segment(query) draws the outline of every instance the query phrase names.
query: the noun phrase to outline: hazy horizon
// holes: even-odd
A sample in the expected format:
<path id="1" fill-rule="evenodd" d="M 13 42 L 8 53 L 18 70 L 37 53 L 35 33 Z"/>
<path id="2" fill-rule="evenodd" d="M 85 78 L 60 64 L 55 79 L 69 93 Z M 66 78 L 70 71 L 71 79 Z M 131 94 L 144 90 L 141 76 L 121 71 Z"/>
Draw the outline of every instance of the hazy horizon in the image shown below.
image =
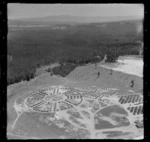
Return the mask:
<path id="1" fill-rule="evenodd" d="M 24 20 L 28 19 L 26 20 L 30 19 L 34 19 L 32 20 L 40 18 L 39 19 L 41 18 L 52 17 L 71 17 L 82 18 L 80 17 L 87 18 L 98 18 L 96 17 L 103 18 L 111 18 L 109 17 L 114 18 L 119 18 L 117 17 L 122 18 L 126 18 L 124 17 L 128 18 L 126 17 L 130 18 L 128 17 L 132 18 L 131 17 L 142 19 L 144 18 L 140 16 L 135 15 L 137 16 L 130 15 L 132 16 L 81 16 L 67 15 L 48 15 L 48 16 L 34 17 L 30 18 L 32 17 L 29 18 L 29 17 L 22 18 L 10 19 L 7 20 Z"/>
<path id="2" fill-rule="evenodd" d="M 143 18 L 144 16 L 144 5 L 142 4 L 8 4 L 8 19 L 15 20 L 17 20 L 27 18 L 38 18 L 50 16 L 67 16 L 86 17 L 130 17 L 139 17 Z"/>

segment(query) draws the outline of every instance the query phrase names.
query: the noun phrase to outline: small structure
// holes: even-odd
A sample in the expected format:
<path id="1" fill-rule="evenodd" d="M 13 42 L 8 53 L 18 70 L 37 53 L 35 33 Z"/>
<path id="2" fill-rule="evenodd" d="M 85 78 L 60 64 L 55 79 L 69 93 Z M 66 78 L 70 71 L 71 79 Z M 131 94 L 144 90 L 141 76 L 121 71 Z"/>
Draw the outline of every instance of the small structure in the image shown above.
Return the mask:
<path id="1" fill-rule="evenodd" d="M 100 76 L 100 72 L 98 72 L 97 76 L 98 74 L 98 79 Z"/>
<path id="2" fill-rule="evenodd" d="M 102 61 L 101 60 L 101 64 L 104 64 L 105 63 L 107 59 L 107 56 L 106 53 Z"/>
<path id="3" fill-rule="evenodd" d="M 95 57 L 96 60 L 101 58 L 100 57 L 99 55 Z M 95 70 L 97 67 L 97 62 L 95 60 Z"/>
<path id="4" fill-rule="evenodd" d="M 50 75 L 53 76 L 53 72 L 51 70 Z"/>
<path id="5" fill-rule="evenodd" d="M 133 88 L 134 84 L 134 80 L 132 80 L 131 83 L 130 87 Z"/>

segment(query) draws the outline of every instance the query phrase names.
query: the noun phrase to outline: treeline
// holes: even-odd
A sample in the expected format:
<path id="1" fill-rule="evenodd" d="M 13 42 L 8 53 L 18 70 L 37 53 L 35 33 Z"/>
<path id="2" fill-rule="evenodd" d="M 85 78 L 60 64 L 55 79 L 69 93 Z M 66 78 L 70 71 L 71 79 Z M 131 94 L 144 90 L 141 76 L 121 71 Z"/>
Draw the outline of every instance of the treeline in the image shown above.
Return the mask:
<path id="1" fill-rule="evenodd" d="M 25 29 L 21 31 L 13 31 L 13 33 L 9 33 L 13 36 L 8 40 L 8 55 L 10 56 L 8 61 L 7 80 L 7 85 L 19 82 L 23 80 L 29 80 L 35 77 L 36 69 L 44 65 L 48 65 L 52 63 L 59 62 L 61 66 L 54 68 L 53 71 L 54 74 L 60 74 L 61 76 L 65 76 L 72 71 L 75 67 L 86 64 L 91 63 L 99 62 L 103 59 L 106 54 L 107 56 L 107 62 L 115 62 L 120 55 L 135 55 L 139 54 L 138 49 L 140 45 L 135 42 L 140 38 L 136 36 L 135 31 L 131 31 L 132 29 L 131 27 L 129 32 L 121 33 L 121 35 L 117 34 L 116 30 L 114 35 L 112 30 L 106 31 L 107 35 L 109 33 L 109 37 L 105 35 L 105 31 L 103 31 L 98 28 L 93 28 L 93 24 L 92 27 L 88 26 L 87 28 L 83 26 L 73 28 L 69 27 L 68 29 L 64 30 L 56 30 L 58 31 L 44 29 L 40 28 L 41 29 L 27 30 Z M 108 32 L 111 31 L 111 33 Z"/>
<path id="2" fill-rule="evenodd" d="M 114 48 L 106 47 L 104 48 L 106 49 L 101 51 L 100 49 L 97 51 L 94 50 L 94 51 L 86 55 L 86 52 L 81 54 L 83 54 L 83 56 L 72 56 L 68 55 L 64 56 L 61 56 L 61 54 L 55 58 L 54 56 L 44 57 L 44 56 L 41 58 L 36 58 L 32 57 L 35 55 L 29 56 L 24 57 L 26 58 L 21 57 L 23 58 L 16 59 L 12 54 L 12 61 L 9 61 L 8 64 L 7 83 L 8 85 L 11 84 L 19 82 L 23 80 L 29 80 L 35 77 L 36 69 L 42 66 L 51 64 L 57 62 L 61 63 L 59 67 L 55 67 L 52 71 L 55 75 L 60 75 L 63 77 L 65 77 L 67 75 L 78 66 L 79 66 L 90 63 L 94 63 L 102 61 L 105 55 L 107 55 L 107 59 L 106 62 L 115 62 L 120 55 L 134 54 L 132 55 L 138 54 L 138 50 L 134 47 L 136 49 L 129 48 L 129 50 L 126 50 L 124 51 L 120 49 L 118 49 L 122 47 Z M 57 52 L 56 55 L 58 54 Z"/>

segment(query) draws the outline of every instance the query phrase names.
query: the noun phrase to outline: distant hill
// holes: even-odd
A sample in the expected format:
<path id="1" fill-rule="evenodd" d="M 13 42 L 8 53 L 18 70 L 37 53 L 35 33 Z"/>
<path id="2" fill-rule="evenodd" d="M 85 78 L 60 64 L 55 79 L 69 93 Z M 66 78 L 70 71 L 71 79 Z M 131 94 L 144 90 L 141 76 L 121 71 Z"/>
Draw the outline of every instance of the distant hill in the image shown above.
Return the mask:
<path id="1" fill-rule="evenodd" d="M 8 20 L 8 23 L 11 24 L 26 24 L 24 23 L 33 24 L 38 23 L 42 24 L 51 23 L 77 23 L 75 24 L 84 23 L 96 23 L 107 22 L 120 21 L 137 20 L 142 20 L 141 17 L 129 16 L 123 16 L 107 17 L 109 16 L 105 17 L 97 17 L 99 16 L 94 17 L 84 16 L 85 17 L 81 16 L 73 16 L 65 15 L 62 15 L 58 16 L 53 16 L 39 17 L 31 18 L 27 18 L 12 20 L 13 19 Z"/>

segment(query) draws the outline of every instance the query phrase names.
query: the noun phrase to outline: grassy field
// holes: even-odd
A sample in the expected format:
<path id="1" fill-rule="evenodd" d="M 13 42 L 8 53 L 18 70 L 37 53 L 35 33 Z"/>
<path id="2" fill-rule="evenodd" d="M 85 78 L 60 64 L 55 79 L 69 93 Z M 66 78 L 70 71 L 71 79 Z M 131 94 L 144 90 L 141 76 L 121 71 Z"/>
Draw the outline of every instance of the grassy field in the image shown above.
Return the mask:
<path id="1" fill-rule="evenodd" d="M 63 24 L 57 24 L 57 29 L 55 28 L 55 24 L 43 27 L 9 27 L 8 38 L 8 57 L 9 55 L 8 64 L 8 73 L 7 85 L 22 81 L 23 80 L 29 80 L 35 76 L 36 69 L 44 65 L 48 65 L 52 63 L 58 62 L 62 65 L 53 70 L 55 74 L 59 74 L 65 76 L 73 70 L 77 66 L 89 63 L 98 62 L 102 60 L 105 54 L 109 55 L 108 56 L 108 62 L 113 62 L 121 55 L 137 55 L 138 53 L 139 43 L 136 42 L 142 39 L 142 33 L 137 33 L 137 24 L 142 21 L 135 20 L 135 21 L 118 22 L 106 23 L 100 24 L 102 23 L 82 24 L 75 25 Z M 99 55 L 101 59 L 95 59 Z M 62 64 L 67 63 L 67 66 Z M 66 28 L 61 29 L 62 26 Z"/>

